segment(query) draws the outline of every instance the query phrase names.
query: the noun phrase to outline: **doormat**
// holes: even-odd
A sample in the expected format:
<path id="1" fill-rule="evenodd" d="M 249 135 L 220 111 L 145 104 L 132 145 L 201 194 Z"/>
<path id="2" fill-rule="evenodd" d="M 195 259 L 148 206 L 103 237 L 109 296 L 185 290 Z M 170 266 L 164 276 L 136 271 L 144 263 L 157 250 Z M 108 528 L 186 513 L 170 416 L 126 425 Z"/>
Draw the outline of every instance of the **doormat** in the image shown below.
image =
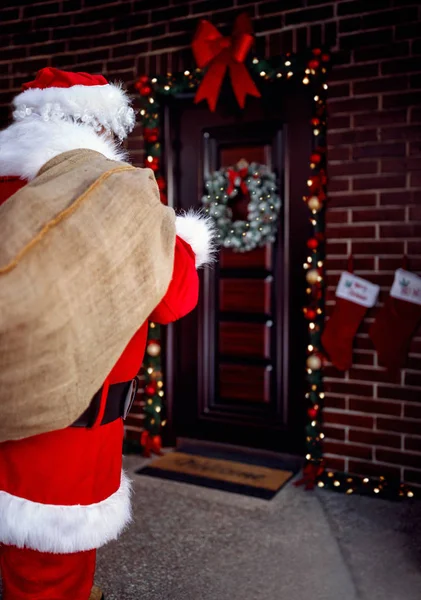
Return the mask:
<path id="1" fill-rule="evenodd" d="M 277 493 L 293 475 L 293 471 L 288 471 L 228 460 L 211 458 L 184 452 L 171 452 L 153 461 L 147 466 L 137 471 L 138 474 L 162 478 L 245 495 L 271 500 Z"/>

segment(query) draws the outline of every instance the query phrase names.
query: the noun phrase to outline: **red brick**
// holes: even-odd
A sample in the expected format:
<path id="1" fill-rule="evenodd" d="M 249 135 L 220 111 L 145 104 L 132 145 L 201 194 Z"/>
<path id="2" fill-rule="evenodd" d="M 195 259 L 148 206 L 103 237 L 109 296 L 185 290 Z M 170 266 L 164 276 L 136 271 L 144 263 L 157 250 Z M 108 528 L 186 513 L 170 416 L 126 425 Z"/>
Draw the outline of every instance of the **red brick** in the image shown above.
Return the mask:
<path id="1" fill-rule="evenodd" d="M 337 12 L 338 16 L 344 16 L 358 14 L 365 12 L 373 11 L 378 12 L 379 8 L 379 4 L 378 0 L 364 0 L 364 3 L 355 2 L 355 0 L 350 0 L 352 1 L 338 3 Z"/>
<path id="2" fill-rule="evenodd" d="M 420 433 L 420 423 L 416 421 L 405 420 L 389 419 L 381 417 L 378 417 L 377 422 L 377 430 L 391 431 L 416 435 Z"/>
<path id="3" fill-rule="evenodd" d="M 400 478 L 400 471 L 398 468 L 380 464 L 374 463 L 363 463 L 351 460 L 349 464 L 348 470 L 350 474 L 363 475 L 369 477 L 373 477 L 377 478 L 382 476 L 399 480 Z"/>
<path id="4" fill-rule="evenodd" d="M 405 208 L 396 208 L 392 209 L 384 208 L 379 208 L 377 209 L 357 210 L 355 209 L 351 211 L 352 218 L 352 222 L 367 222 L 372 221 L 376 222 L 387 221 L 392 221 L 396 222 L 405 220 Z"/>
<path id="5" fill-rule="evenodd" d="M 358 190 L 378 189 L 399 188 L 405 187 L 406 182 L 406 178 L 405 173 L 401 175 L 377 175 L 367 178 L 362 178 L 354 180 L 353 185 L 353 189 Z"/>
<path id="6" fill-rule="evenodd" d="M 363 335 L 359 333 L 358 332 L 354 340 L 354 350 L 370 350 L 370 352 L 373 348 L 373 345 L 371 341 L 368 337 L 367 335 Z"/>
<path id="7" fill-rule="evenodd" d="M 410 454 L 407 452 L 400 452 L 395 450 L 375 449 L 376 458 L 378 461 L 400 465 L 408 466 L 417 468 L 421 468 L 421 456 L 414 454 Z"/>
<path id="8" fill-rule="evenodd" d="M 355 62 L 363 62 L 384 60 L 386 58 L 404 57 L 409 54 L 409 41 L 403 41 L 401 42 L 385 45 L 376 46 L 376 47 L 356 49 L 354 52 L 354 58 Z"/>
<path id="9" fill-rule="evenodd" d="M 410 176 L 410 185 L 413 187 L 421 187 L 421 171 L 417 171 L 419 172 L 412 172 Z"/>
<path id="10" fill-rule="evenodd" d="M 405 383 L 406 385 L 415 386 L 421 386 L 421 372 L 419 373 L 406 372 L 405 377 Z"/>
<path id="11" fill-rule="evenodd" d="M 372 112 L 363 114 L 355 115 L 354 120 L 354 127 L 363 127 L 368 126 L 372 127 L 385 125 L 389 124 L 394 125 L 400 123 L 406 123 L 407 117 L 407 110 L 398 109 L 400 110 L 393 110 Z"/>
<path id="12" fill-rule="evenodd" d="M 396 448 L 401 449 L 401 435 L 379 433 L 374 431 L 358 430 L 350 429 L 348 435 L 349 441 L 353 442 L 366 444 L 374 446 L 383 446 Z"/>
<path id="13" fill-rule="evenodd" d="M 352 18 L 346 19 L 341 19 L 339 22 L 339 33 L 348 33 L 361 30 L 363 26 L 363 19 L 360 15 Z"/>
<path id="14" fill-rule="evenodd" d="M 349 410 L 359 412 L 390 415 L 399 416 L 401 415 L 401 404 L 397 402 L 384 402 L 375 400 L 359 399 L 349 398 Z"/>
<path id="15" fill-rule="evenodd" d="M 407 404 L 404 409 L 404 413 L 405 417 L 407 417 L 411 419 L 421 419 L 421 391 L 420 393 L 420 397 L 418 398 L 420 402 L 420 404 Z"/>
<path id="16" fill-rule="evenodd" d="M 421 121 L 421 108 L 413 107 L 411 110 L 411 123 L 420 123 Z"/>
<path id="17" fill-rule="evenodd" d="M 367 81 L 355 82 L 353 86 L 353 92 L 355 96 L 369 94 L 377 94 L 377 93 L 393 91 L 407 88 L 409 83 L 408 78 L 405 74 L 399 77 L 385 77 L 373 79 Z"/>
<path id="18" fill-rule="evenodd" d="M 346 243 L 344 242 L 333 242 L 327 239 L 326 244 L 326 253 L 329 255 L 347 255 L 348 251 L 348 247 Z"/>
<path id="19" fill-rule="evenodd" d="M 363 162 L 355 162 L 343 163 L 329 166 L 329 176 L 332 177 L 342 176 L 370 174 L 377 173 L 378 168 L 377 161 L 365 161 Z"/>
<path id="20" fill-rule="evenodd" d="M 418 241 L 409 241 L 407 242 L 408 248 L 408 253 L 409 255 L 414 254 L 421 254 L 421 241 L 417 240 Z"/>
<path id="21" fill-rule="evenodd" d="M 385 141 L 394 140 L 419 140 L 420 136 L 419 129 L 411 125 L 403 125 L 399 127 L 386 127 L 381 130 L 381 139 Z"/>
<path id="22" fill-rule="evenodd" d="M 409 81 L 409 85 L 411 89 L 418 89 L 418 91 L 421 87 L 421 73 L 416 73 L 418 74 L 412 75 L 410 76 Z"/>
<path id="23" fill-rule="evenodd" d="M 334 439 L 334 440 L 343 441 L 345 440 L 345 432 L 344 428 L 324 425 L 323 428 L 323 432 L 325 435 L 327 440 Z"/>
<path id="24" fill-rule="evenodd" d="M 404 205 L 408 204 L 410 199 L 409 192 L 405 190 L 406 191 L 393 191 L 391 192 L 387 191 L 380 193 L 380 205 L 389 205 L 404 204 Z"/>
<path id="25" fill-rule="evenodd" d="M 347 223 L 348 219 L 348 212 L 344 210 L 337 210 L 333 211 L 328 209 L 326 213 L 326 223 Z"/>
<path id="26" fill-rule="evenodd" d="M 363 428 L 372 429 L 374 424 L 373 416 L 364 416 L 356 415 L 345 412 L 333 412 L 325 409 L 324 414 L 324 420 L 326 423 L 347 425 L 353 427 L 359 427 Z"/>
<path id="27" fill-rule="evenodd" d="M 350 129 L 352 130 L 332 133 L 328 132 L 327 140 L 329 146 L 344 145 L 369 142 L 374 142 L 378 140 L 377 129 L 368 129 L 360 130 Z M 330 157 L 330 151 L 329 154 Z"/>
<path id="28" fill-rule="evenodd" d="M 401 6 L 393 10 L 385 11 L 380 11 L 375 14 L 364 15 L 363 19 L 365 28 L 370 29 L 388 25 L 395 25 L 403 23 L 410 23 L 416 21 L 418 18 L 418 10 L 416 6 L 407 7 Z"/>
<path id="29" fill-rule="evenodd" d="M 350 126 L 350 116 L 346 115 L 333 115 L 329 117 L 329 131 L 333 131 L 337 129 L 348 129 Z"/>
<path id="30" fill-rule="evenodd" d="M 351 395 L 362 396 L 372 398 L 373 396 L 373 389 L 371 385 L 351 382 L 345 381 L 341 382 L 337 381 L 325 381 L 325 388 L 328 395 L 329 393 L 336 394 Z"/>
<path id="31" fill-rule="evenodd" d="M 412 339 L 410 343 L 409 352 L 414 353 L 421 354 L 421 339 L 413 338 Z M 410 263 L 412 265 L 413 258 L 411 256 Z M 417 270 L 421 270 L 421 269 L 417 269 Z M 420 393 L 421 395 L 421 391 L 420 389 Z"/>
<path id="32" fill-rule="evenodd" d="M 334 66 L 331 73 L 330 78 L 331 81 L 343 81 L 347 82 L 353 80 L 364 79 L 362 80 L 374 78 L 379 75 L 379 69 L 378 64 L 371 64 L 369 65 L 348 66 L 338 67 Z"/>
<path id="33" fill-rule="evenodd" d="M 340 49 L 354 49 L 363 47 L 376 46 L 383 44 L 387 45 L 393 42 L 393 31 L 391 27 L 386 29 L 379 29 L 374 33 L 366 31 L 362 33 L 349 35 L 340 37 Z"/>
<path id="34" fill-rule="evenodd" d="M 418 238 L 421 236 L 421 224 L 403 224 L 397 223 L 393 225 L 380 225 L 380 236 L 383 238 L 411 237 Z"/>
<path id="35" fill-rule="evenodd" d="M 350 95 L 350 84 L 348 83 L 339 83 L 337 84 L 331 84 L 329 87 L 329 102 L 331 102 L 331 99 L 336 98 L 348 98 Z"/>
<path id="36" fill-rule="evenodd" d="M 407 437 L 405 439 L 405 449 L 410 451 L 421 452 L 421 437 Z M 420 470 L 421 468 L 421 456 L 420 458 Z M 420 432 L 420 436 L 421 436 L 421 430 Z"/>
<path id="37" fill-rule="evenodd" d="M 355 225 L 337 226 L 333 226 L 327 225 L 327 235 L 332 238 L 366 238 L 370 239 L 374 237 L 375 233 L 375 229 L 374 226 L 368 225 L 360 226 L 362 225 Z"/>
<path id="38" fill-rule="evenodd" d="M 403 262 L 401 257 L 388 258 L 380 257 L 379 260 L 379 271 L 386 271 L 393 272 L 397 269 L 403 267 Z M 421 270 L 421 258 L 417 259 L 411 258 L 411 269 L 417 270 Z"/>
<path id="39" fill-rule="evenodd" d="M 418 57 L 409 58 L 399 59 L 388 61 L 381 63 L 381 73 L 385 75 L 406 73 L 419 71 L 420 66 Z"/>
<path id="40" fill-rule="evenodd" d="M 352 208 L 356 207 L 365 206 L 374 206 L 376 203 L 376 195 L 373 193 L 356 193 L 352 194 L 342 194 L 337 196 L 331 197 L 328 204 L 336 208 L 343 207 L 343 208 L 348 207 Z M 332 169 L 330 167 L 329 171 Z"/>
<path id="41" fill-rule="evenodd" d="M 421 485 L 421 470 L 417 471 L 405 469 L 404 472 L 404 481 L 410 484 L 416 484 Z"/>
<path id="42" fill-rule="evenodd" d="M 373 449 L 367 446 L 357 446 L 350 444 L 341 443 L 338 441 L 326 441 L 323 445 L 325 453 L 332 454 L 348 456 L 357 458 L 365 460 L 371 460 L 373 455 Z"/>
<path id="43" fill-rule="evenodd" d="M 303 23 L 315 21 L 324 21 L 333 17 L 333 6 L 324 6 L 319 8 L 290 12 L 292 13 L 287 12 L 285 16 L 285 25 L 301 24 Z M 280 7 L 281 8 L 278 3 L 278 11 Z"/>
<path id="44" fill-rule="evenodd" d="M 409 356 L 408 357 L 406 363 L 406 368 L 409 369 L 413 370 L 417 370 L 421 372 L 421 357 Z M 411 259 L 411 267 L 413 262 Z M 420 263 L 421 261 L 421 256 L 420 258 Z M 421 396 L 421 391 L 420 394 Z"/>
<path id="45" fill-rule="evenodd" d="M 344 372 L 337 369 L 332 365 L 328 365 L 324 367 L 324 375 L 326 378 L 343 379 L 345 378 L 345 374 Z"/>
<path id="46" fill-rule="evenodd" d="M 328 105 L 329 109 L 333 114 L 342 113 L 362 113 L 369 110 L 378 110 L 378 97 L 370 97 L 368 98 L 354 98 L 343 100 L 338 100 L 328 101 Z"/>
<path id="47" fill-rule="evenodd" d="M 378 382 L 391 382 L 391 377 L 390 373 L 383 369 L 373 369 L 351 368 L 350 375 L 353 380 L 365 381 Z M 375 282 L 375 274 L 370 276 L 370 281 L 374 282 L 378 284 L 378 278 Z M 386 276 L 386 280 L 389 281 L 390 280 L 390 276 Z M 371 327 L 368 323 L 367 328 Z"/>
<path id="48" fill-rule="evenodd" d="M 406 93 L 402 93 L 386 95 L 383 98 L 383 107 L 386 109 L 390 108 L 407 107 L 413 105 L 419 104 L 421 101 L 421 92 L 410 92 Z"/>
<path id="49" fill-rule="evenodd" d="M 360 365 L 373 366 L 374 364 L 374 355 L 372 354 L 364 353 L 355 353 L 354 351 L 353 362 L 356 365 Z"/>
<path id="50" fill-rule="evenodd" d="M 346 470 L 345 464 L 346 464 L 344 459 L 339 458 L 335 457 L 326 457 L 325 461 L 325 465 L 327 469 L 330 469 L 334 471 L 343 472 Z"/>
<path id="51" fill-rule="evenodd" d="M 369 254 L 398 255 L 402 255 L 404 251 L 404 246 L 403 242 L 397 241 L 392 242 L 376 241 L 361 242 L 353 241 L 352 244 L 352 250 L 353 254 L 361 254 L 365 255 Z"/>
<path id="52" fill-rule="evenodd" d="M 381 161 L 381 172 L 390 173 L 417 170 L 420 165 L 419 159 L 415 158 L 392 158 L 394 159 L 383 158 Z M 408 202 L 408 196 L 407 199 Z"/>
<path id="53" fill-rule="evenodd" d="M 346 161 L 350 159 L 351 155 L 351 150 L 350 146 L 347 147 L 333 146 L 329 148 L 329 160 L 334 161 Z"/>
<path id="54" fill-rule="evenodd" d="M 346 271 L 348 267 L 348 257 L 344 258 L 339 258 L 336 256 L 330 257 L 325 261 L 325 265 L 328 272 L 331 271 Z M 354 270 L 359 272 L 364 271 L 374 271 L 374 257 L 370 256 L 371 257 L 357 258 L 353 258 L 353 264 Z"/>
<path id="55" fill-rule="evenodd" d="M 376 144 L 360 146 L 355 146 L 353 150 L 353 156 L 355 159 L 366 158 L 389 157 L 390 156 L 394 157 L 398 157 L 405 156 L 406 150 L 404 142 L 400 144 L 392 143 L 387 144 L 384 143 L 380 144 Z"/>
<path id="56" fill-rule="evenodd" d="M 329 184 L 329 193 L 341 192 L 345 191 L 349 191 L 349 183 L 350 183 L 349 179 L 332 179 Z"/>

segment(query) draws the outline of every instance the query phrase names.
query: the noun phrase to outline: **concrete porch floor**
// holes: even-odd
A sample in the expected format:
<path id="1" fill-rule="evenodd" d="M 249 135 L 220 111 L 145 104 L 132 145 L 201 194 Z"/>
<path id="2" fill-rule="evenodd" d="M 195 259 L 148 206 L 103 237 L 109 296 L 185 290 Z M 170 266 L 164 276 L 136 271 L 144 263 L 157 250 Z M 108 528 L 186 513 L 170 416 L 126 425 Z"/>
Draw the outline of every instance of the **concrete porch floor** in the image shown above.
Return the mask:
<path id="1" fill-rule="evenodd" d="M 421 597 L 421 502 L 394 503 L 382 500 L 317 491 L 312 494 L 289 484 L 271 501 L 267 501 L 133 474 L 145 461 L 137 456 L 125 457 L 125 468 L 133 480 L 134 496 L 134 521 L 118 541 L 99 550 L 96 581 L 105 591 L 107 600 L 417 600 Z"/>

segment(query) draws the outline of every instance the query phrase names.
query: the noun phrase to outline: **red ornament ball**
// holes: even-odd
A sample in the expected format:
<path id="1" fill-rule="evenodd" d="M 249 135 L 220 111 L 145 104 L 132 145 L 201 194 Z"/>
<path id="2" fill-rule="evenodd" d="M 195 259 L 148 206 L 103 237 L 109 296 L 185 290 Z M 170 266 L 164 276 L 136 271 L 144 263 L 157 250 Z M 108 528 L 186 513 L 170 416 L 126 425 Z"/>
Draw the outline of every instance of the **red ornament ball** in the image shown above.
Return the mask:
<path id="1" fill-rule="evenodd" d="M 316 56 L 318 56 L 322 54 L 322 50 L 320 48 L 317 48 L 313 49 L 313 54 Z"/>
<path id="2" fill-rule="evenodd" d="M 312 163 L 319 164 L 321 161 L 321 155 L 317 153 L 313 153 L 311 156 L 311 159 L 310 159 Z"/>
<path id="3" fill-rule="evenodd" d="M 140 86 L 139 89 L 139 93 L 143 96 L 148 96 L 152 93 L 152 89 L 150 86 L 146 85 L 144 86 Z"/>
<path id="4" fill-rule="evenodd" d="M 318 126 L 320 124 L 320 120 L 317 118 L 313 118 L 311 121 L 312 125 L 314 126 Z"/>
<path id="5" fill-rule="evenodd" d="M 317 314 L 315 310 L 310 308 L 308 310 L 307 308 L 305 315 L 308 320 L 312 321 L 316 318 Z"/>
<path id="6" fill-rule="evenodd" d="M 308 415 L 310 418 L 310 419 L 314 420 L 317 416 L 318 410 L 313 407 L 308 409 Z"/>
<path id="7" fill-rule="evenodd" d="M 145 75 L 139 78 L 139 82 L 144 84 L 149 82 L 149 77 Z"/>
<path id="8" fill-rule="evenodd" d="M 313 250 L 317 248 L 319 244 L 319 241 L 315 238 L 310 238 L 307 242 L 307 246 L 308 248 Z"/>
<path id="9" fill-rule="evenodd" d="M 319 66 L 320 64 L 318 60 L 314 59 L 313 59 L 309 61 L 308 66 L 311 69 L 316 70 Z"/>
<path id="10" fill-rule="evenodd" d="M 156 385 L 152 384 L 147 384 L 145 388 L 145 391 L 148 396 L 153 396 L 156 392 Z"/>
<path id="11" fill-rule="evenodd" d="M 157 142 L 159 138 L 159 133 L 157 128 L 145 128 L 143 132 L 143 135 L 146 142 L 153 143 Z"/>
<path id="12" fill-rule="evenodd" d="M 321 60 L 324 62 L 328 62 L 330 59 L 330 55 L 326 53 L 324 53 L 323 55 L 322 53 Z"/>

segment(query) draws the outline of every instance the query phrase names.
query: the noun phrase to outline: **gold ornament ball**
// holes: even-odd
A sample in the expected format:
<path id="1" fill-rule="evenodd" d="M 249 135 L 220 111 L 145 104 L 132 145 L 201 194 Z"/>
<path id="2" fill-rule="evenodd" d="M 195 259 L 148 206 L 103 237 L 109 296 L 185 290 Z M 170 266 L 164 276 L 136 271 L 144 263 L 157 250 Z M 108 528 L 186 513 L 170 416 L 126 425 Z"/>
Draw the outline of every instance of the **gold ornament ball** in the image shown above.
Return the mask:
<path id="1" fill-rule="evenodd" d="M 159 355 L 161 350 L 161 349 L 160 345 L 154 342 L 152 342 L 148 344 L 147 348 L 147 352 L 150 356 L 155 357 Z"/>
<path id="2" fill-rule="evenodd" d="M 315 355 L 310 355 L 307 360 L 307 367 L 313 370 L 318 370 L 322 367 L 322 362 L 319 356 Z"/>
<path id="3" fill-rule="evenodd" d="M 313 196 L 309 198 L 308 202 L 308 206 L 311 210 L 315 210 L 317 211 L 321 209 L 321 203 L 318 197 L 317 196 Z"/>
<path id="4" fill-rule="evenodd" d="M 319 274 L 317 270 L 316 269 L 312 269 L 306 272 L 306 279 L 308 283 L 312 284 L 316 284 L 317 283 L 319 278 Z"/>

